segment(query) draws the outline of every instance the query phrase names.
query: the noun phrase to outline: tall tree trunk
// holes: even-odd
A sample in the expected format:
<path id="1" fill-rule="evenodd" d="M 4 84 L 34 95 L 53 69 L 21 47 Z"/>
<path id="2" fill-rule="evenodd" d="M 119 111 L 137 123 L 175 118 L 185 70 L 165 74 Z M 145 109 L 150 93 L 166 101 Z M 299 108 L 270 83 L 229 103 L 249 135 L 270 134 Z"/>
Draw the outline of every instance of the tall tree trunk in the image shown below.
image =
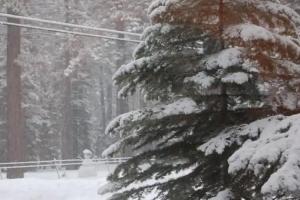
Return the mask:
<path id="1" fill-rule="evenodd" d="M 103 81 L 104 75 L 104 69 L 102 65 L 100 68 L 101 77 L 100 78 L 100 97 L 101 95 L 100 99 L 101 113 L 101 121 L 102 133 L 104 133 L 106 126 L 107 117 L 106 116 L 106 109 L 105 94 L 104 79 Z"/>
<path id="2" fill-rule="evenodd" d="M 224 82 L 221 86 L 221 123 L 226 123 L 228 110 L 228 100 L 227 87 L 225 83 Z M 224 0 L 220 0 L 219 3 L 219 30 L 220 44 L 220 48 L 221 50 L 225 49 L 225 46 L 223 38 L 224 26 Z M 229 184 L 230 178 L 228 175 L 228 163 L 225 159 L 225 161 L 222 161 L 220 167 L 220 177 L 222 181 L 222 185 L 226 187 Z"/>
<path id="3" fill-rule="evenodd" d="M 106 112 L 106 124 L 110 121 L 112 120 L 113 116 L 113 87 L 111 82 L 108 82 L 106 85 L 106 93 L 107 91 L 106 102 L 107 102 L 106 105 L 107 105 Z M 111 69 L 108 69 L 107 76 L 107 77 L 111 77 L 113 76 L 112 73 Z M 104 79 L 104 76 L 103 77 Z"/>
<path id="4" fill-rule="evenodd" d="M 64 92 L 64 100 L 63 115 L 64 115 L 63 119 L 64 119 L 63 123 L 62 142 L 62 158 L 65 159 L 73 159 L 73 154 L 74 150 L 73 146 L 74 142 L 73 143 L 74 138 L 72 130 L 72 121 L 71 98 L 71 92 L 72 88 L 71 83 L 71 78 L 69 77 L 65 77 L 64 86 L 65 87 Z M 67 58 L 64 59 L 68 60 Z"/>
<path id="5" fill-rule="evenodd" d="M 125 62 L 126 49 L 126 45 L 124 41 L 116 41 L 118 53 L 118 58 L 116 63 L 117 67 L 121 67 Z M 116 114 L 118 115 L 129 112 L 129 103 L 128 98 L 119 98 L 117 94 L 116 109 Z M 115 19 L 116 29 L 121 31 L 125 31 L 125 26 L 124 17 L 122 13 L 122 10 L 120 10 L 119 14 Z M 123 9 L 124 7 L 124 2 L 116 1 L 114 3 L 117 8 L 119 9 Z M 130 155 L 130 151 L 129 153 L 128 150 L 124 148 L 122 152 L 121 151 L 121 156 L 123 156 Z M 118 37 L 121 38 L 125 38 L 125 35 L 123 34 L 118 34 Z"/>
<path id="6" fill-rule="evenodd" d="M 98 156 L 101 152 L 100 153 L 100 149 L 104 149 L 100 146 L 102 144 L 101 139 L 105 131 L 107 121 L 106 112 L 106 108 L 105 91 L 104 80 L 103 80 L 105 76 L 104 75 L 104 67 L 102 66 L 100 66 L 100 76 L 99 80 L 100 94 L 100 99 L 101 117 L 101 128 L 100 132 L 97 137 L 96 149 L 96 153 Z M 109 101 L 108 103 L 110 103 Z"/>
<path id="7" fill-rule="evenodd" d="M 227 117 L 226 117 L 228 110 L 228 100 L 227 89 L 226 84 L 222 84 L 221 87 L 221 121 L 224 122 L 226 121 Z M 224 23 L 224 2 L 225 1 L 221 0 L 219 2 L 219 32 L 220 48 L 222 51 L 225 47 L 224 40 L 223 41 Z"/>
<path id="8" fill-rule="evenodd" d="M 140 90 L 138 93 L 139 107 L 139 109 L 145 108 L 147 105 L 145 101 L 142 93 L 141 92 Z"/>
<path id="9" fill-rule="evenodd" d="M 129 107 L 128 98 L 119 98 L 117 95 L 117 115 L 129 112 Z M 125 61 L 124 55 L 126 51 L 125 41 L 117 41 L 117 48 L 119 51 L 119 57 L 117 60 L 117 67 L 120 67 Z M 119 30 L 124 31 L 125 27 L 124 21 L 123 21 L 122 17 L 118 17 L 116 20 L 116 26 L 117 30 Z M 123 38 L 125 37 L 124 34 L 119 34 L 118 36 L 119 38 Z"/>
<path id="10" fill-rule="evenodd" d="M 74 147 L 73 148 L 74 142 L 74 138 L 72 130 L 72 117 L 71 98 L 72 84 L 71 80 L 71 76 L 70 75 L 64 77 L 65 81 L 64 82 L 64 100 L 63 115 L 64 115 L 62 138 L 62 158 L 65 159 L 73 159 Z M 70 41 L 68 38 L 66 42 L 67 43 L 65 51 L 65 69 L 69 66 L 71 58 L 70 47 Z M 65 6 L 65 22 L 69 23 L 70 17 L 70 7 L 69 0 L 64 0 Z"/>
<path id="11" fill-rule="evenodd" d="M 24 161 L 25 154 L 24 139 L 24 123 L 22 107 L 21 103 L 22 101 L 21 71 L 21 66 L 16 61 L 20 53 L 21 43 L 21 29 L 18 27 L 8 26 L 7 35 L 7 117 L 8 151 L 8 162 Z M 9 169 L 7 176 L 9 178 L 20 178 L 24 177 L 23 169 Z M 9 19 L 8 17 L 8 22 L 15 23 L 20 23 L 20 20 L 16 19 Z M 7 12 L 9 14 L 18 14 L 8 7 Z"/>

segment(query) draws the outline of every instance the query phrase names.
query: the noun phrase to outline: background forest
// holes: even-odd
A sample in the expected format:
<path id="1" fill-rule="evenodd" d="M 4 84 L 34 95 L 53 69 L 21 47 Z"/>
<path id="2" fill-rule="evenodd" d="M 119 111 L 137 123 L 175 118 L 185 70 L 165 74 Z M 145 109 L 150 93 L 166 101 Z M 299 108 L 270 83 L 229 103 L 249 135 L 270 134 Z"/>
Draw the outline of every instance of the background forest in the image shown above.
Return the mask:
<path id="1" fill-rule="evenodd" d="M 0 148 L 0 162 L 7 161 L 7 128 L 6 123 L 7 119 L 6 102 L 7 98 L 6 83 L 7 50 L 12 47 L 6 43 L 12 40 L 14 45 L 18 45 L 16 41 L 20 40 L 20 55 L 16 59 L 22 70 L 21 80 L 22 88 L 22 108 L 24 119 L 24 128 L 26 151 L 24 160 L 46 160 L 56 158 L 78 158 L 84 149 L 89 148 L 98 156 L 114 139 L 104 135 L 104 129 L 109 121 L 118 115 L 143 106 L 144 102 L 139 94 L 125 100 L 117 98 L 117 88 L 113 86 L 112 75 L 121 65 L 129 61 L 136 44 L 127 42 L 77 36 L 72 36 L 22 28 L 19 37 L 13 37 L 7 38 L 8 31 L 6 26 L 0 26 Z M 118 0 L 107 1 L 79 0 L 29 0 L 25 1 L 0 1 L 0 11 L 6 14 L 8 7 L 14 14 L 71 23 L 141 33 L 148 22 L 146 12 L 148 1 Z M 30 22 L 31 25 L 40 25 L 42 24 Z M 117 37 L 126 37 L 121 34 Z M 1 21 L 7 21 L 3 17 Z"/>

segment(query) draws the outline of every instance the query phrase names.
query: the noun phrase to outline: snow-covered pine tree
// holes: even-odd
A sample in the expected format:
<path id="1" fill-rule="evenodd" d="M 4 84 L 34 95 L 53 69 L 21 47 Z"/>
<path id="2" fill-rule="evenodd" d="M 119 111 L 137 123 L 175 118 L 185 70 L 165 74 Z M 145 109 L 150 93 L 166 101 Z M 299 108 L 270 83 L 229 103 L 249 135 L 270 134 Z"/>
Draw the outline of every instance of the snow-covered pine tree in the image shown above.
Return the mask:
<path id="1" fill-rule="evenodd" d="M 262 199 L 262 187 L 274 172 L 267 170 L 268 166 L 261 165 L 261 174 L 254 174 L 246 170 L 231 170 L 238 173 L 228 173 L 229 165 L 227 159 L 248 139 L 257 140 L 262 129 L 256 124 L 255 132 L 251 127 L 241 125 L 275 113 L 293 113 L 299 108 L 298 82 L 299 78 L 300 49 L 296 26 L 300 19 L 296 12 L 278 3 L 278 1 L 244 0 L 225 1 L 219 0 L 177 0 L 171 1 L 155 0 L 148 11 L 153 24 L 144 33 L 143 40 L 135 52 L 135 61 L 120 68 L 113 79 L 121 88 L 120 95 L 125 96 L 141 89 L 148 100 L 157 102 L 155 106 L 122 115 L 111 122 L 107 129 L 108 134 L 119 134 L 124 138 L 106 150 L 102 155 L 109 156 L 126 146 L 131 146 L 135 150 L 144 150 L 144 151 L 118 167 L 109 178 L 111 184 L 100 189 L 100 193 L 114 192 L 110 200 L 143 199 L 148 192 L 154 196 L 149 199 L 169 199 L 173 200 L 192 199 Z M 274 188 L 273 193 L 277 195 L 282 192 Z M 277 164 L 273 162 L 271 166 L 273 171 Z"/>

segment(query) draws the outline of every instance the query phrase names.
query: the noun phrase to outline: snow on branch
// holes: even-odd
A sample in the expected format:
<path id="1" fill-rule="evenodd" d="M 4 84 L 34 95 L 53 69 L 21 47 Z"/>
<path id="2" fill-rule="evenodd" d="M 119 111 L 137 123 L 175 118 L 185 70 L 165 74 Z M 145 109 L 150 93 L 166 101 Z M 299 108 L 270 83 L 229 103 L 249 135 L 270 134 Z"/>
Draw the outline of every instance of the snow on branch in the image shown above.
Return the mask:
<path id="1" fill-rule="evenodd" d="M 205 153 L 205 155 L 210 155 L 214 153 L 221 154 L 223 153 L 226 148 L 231 146 L 235 143 L 242 145 L 244 141 L 243 142 L 243 138 L 252 139 L 254 139 L 258 137 L 261 132 L 265 130 L 267 126 L 273 126 L 277 124 L 282 120 L 283 120 L 284 116 L 280 115 L 276 116 L 271 117 L 258 120 L 247 125 L 247 124 L 242 125 L 228 128 L 224 130 L 217 136 L 209 140 L 197 149 Z"/>
<path id="2" fill-rule="evenodd" d="M 285 117 L 280 121 L 274 124 L 274 121 L 270 121 L 270 123 L 266 123 L 265 127 L 260 136 L 257 140 L 249 140 L 244 143 L 240 149 L 229 158 L 229 173 L 234 174 L 241 170 L 251 170 L 256 175 L 262 174 L 266 168 L 269 168 L 277 164 L 277 169 L 262 187 L 262 193 L 275 193 L 279 191 L 286 191 L 293 192 L 300 189 L 300 119 L 300 115 L 295 115 L 290 117 Z"/>
<path id="3" fill-rule="evenodd" d="M 154 0 L 150 6 L 149 5 L 148 11 L 148 15 L 149 15 L 151 19 L 151 17 L 159 15 L 167 10 L 168 7 L 172 5 L 177 5 L 178 7 L 182 4 L 182 0 Z"/>
<path id="4" fill-rule="evenodd" d="M 150 121 L 153 120 L 157 120 L 170 116 L 180 115 L 184 114 L 187 115 L 201 112 L 203 109 L 198 106 L 192 99 L 188 98 L 182 98 L 172 103 L 167 105 L 157 106 L 152 108 L 148 108 L 141 110 L 139 110 L 124 114 L 111 121 L 106 130 L 106 134 L 110 134 L 112 135 L 118 133 L 122 136 L 123 136 L 124 130 L 127 126 L 131 126 L 132 124 L 146 120 Z"/>
<path id="5" fill-rule="evenodd" d="M 265 42 L 266 44 L 265 48 L 270 48 L 269 46 L 271 45 L 276 47 L 276 49 L 274 48 L 272 49 L 277 51 L 282 51 L 286 54 L 288 53 L 295 57 L 299 59 L 300 53 L 300 47 L 299 43 L 295 41 L 292 37 L 284 36 L 272 32 L 263 27 L 252 24 L 241 24 L 239 25 L 235 25 L 227 28 L 224 33 L 224 37 L 227 39 L 235 40 L 236 43 L 242 42 L 243 43 L 247 43 L 251 44 L 253 42 L 260 41 L 261 43 L 262 48 L 264 44 L 261 42 Z M 281 49 L 277 49 L 280 45 Z"/>
<path id="6" fill-rule="evenodd" d="M 289 7 L 285 5 L 280 4 L 268 1 L 260 1 L 256 8 L 258 8 L 265 12 L 270 12 L 271 14 L 283 17 L 288 17 L 290 21 L 291 21 L 299 25 L 300 23 L 300 16 L 296 11 Z"/>
<path id="7" fill-rule="evenodd" d="M 231 146 L 235 143 L 241 144 L 242 142 L 241 138 L 237 133 L 237 132 L 242 130 L 245 128 L 242 126 L 238 127 L 234 127 L 226 129 L 220 133 L 217 137 L 210 139 L 209 141 L 202 145 L 198 147 L 198 150 L 204 152 L 206 156 L 216 153 L 218 154 L 222 154 L 225 150 L 226 148 Z"/>
<path id="8" fill-rule="evenodd" d="M 121 66 L 115 73 L 113 77 L 113 80 L 116 80 L 117 78 L 126 74 L 132 73 L 138 71 L 147 65 L 149 62 L 151 58 L 149 57 L 145 57 L 147 58 L 143 58 L 136 60 L 132 61 L 132 62 L 126 65 Z M 153 58 L 151 59 L 156 59 L 154 58 Z"/>
<path id="9" fill-rule="evenodd" d="M 198 167 L 198 164 L 194 164 L 186 168 L 184 168 L 175 172 L 174 170 L 170 173 L 169 173 L 162 177 L 161 178 L 159 174 L 154 174 L 151 178 L 146 180 L 147 181 L 136 181 L 123 188 L 118 191 L 118 193 L 124 193 L 133 190 L 138 190 L 144 188 L 152 188 L 150 189 L 156 191 L 156 195 L 159 194 L 159 186 L 166 184 L 170 183 L 169 182 L 177 180 L 188 176 L 194 172 Z M 109 192 L 114 190 L 115 185 L 111 184 L 107 184 L 98 190 L 98 193 L 101 194 Z"/>
<path id="10" fill-rule="evenodd" d="M 245 49 L 241 48 L 230 48 L 219 52 L 217 54 L 211 55 L 204 60 L 204 63 L 207 69 L 209 70 L 214 69 L 218 67 L 224 68 L 225 69 L 229 67 L 237 65 L 242 64 L 243 60 L 243 54 L 245 53 Z"/>
<path id="11" fill-rule="evenodd" d="M 86 52 L 82 50 L 81 50 L 77 56 L 71 59 L 68 66 L 64 71 L 64 75 L 65 77 L 69 77 L 76 69 L 77 66 L 81 64 L 80 63 L 85 55 L 86 55 Z"/>
<path id="12" fill-rule="evenodd" d="M 225 83 L 235 83 L 241 85 L 249 81 L 249 79 L 250 79 L 248 74 L 243 72 L 235 72 L 237 73 L 233 73 L 229 74 L 222 78 L 222 82 Z"/>
<path id="13" fill-rule="evenodd" d="M 216 78 L 212 76 L 210 76 L 206 73 L 204 72 L 200 72 L 194 76 L 185 78 L 185 83 L 193 83 L 199 86 L 200 89 L 207 89 L 211 87 L 216 81 Z"/>
<path id="14" fill-rule="evenodd" d="M 211 139 L 197 149 L 203 152 L 207 155 L 216 154 L 222 154 L 225 150 L 225 149 L 237 144 L 241 146 L 228 160 L 229 166 L 228 170 L 230 174 L 235 175 L 244 170 L 252 171 L 259 178 L 265 175 L 267 169 L 274 167 L 276 169 L 267 180 L 262 187 L 262 193 L 269 194 L 274 194 L 279 191 L 288 192 L 292 192 L 299 191 L 300 187 L 300 114 L 288 117 L 279 115 L 256 121 L 248 125 L 244 125 L 230 128 L 224 131 L 216 137 Z"/>

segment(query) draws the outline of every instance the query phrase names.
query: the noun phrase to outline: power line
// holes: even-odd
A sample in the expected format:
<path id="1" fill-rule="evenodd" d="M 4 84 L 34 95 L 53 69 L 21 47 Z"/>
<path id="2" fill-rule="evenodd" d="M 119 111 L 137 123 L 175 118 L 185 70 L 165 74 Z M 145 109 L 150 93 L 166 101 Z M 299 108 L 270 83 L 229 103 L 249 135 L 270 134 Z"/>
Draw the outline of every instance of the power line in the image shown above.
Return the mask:
<path id="1" fill-rule="evenodd" d="M 60 29 L 47 28 L 38 26 L 34 26 L 25 24 L 14 23 L 8 22 L 0 21 L 0 25 L 13 26 L 26 28 L 33 29 L 41 30 L 50 32 L 54 32 L 68 34 L 81 36 L 98 38 L 114 40 L 124 41 L 136 43 L 140 43 L 141 41 L 142 40 L 137 40 L 125 38 L 121 38 L 108 36 L 102 35 L 93 34 L 85 33 L 81 32 L 71 31 Z"/>
<path id="2" fill-rule="evenodd" d="M 84 160 L 82 159 L 69 159 L 59 160 L 53 159 L 55 160 L 50 160 L 36 161 L 18 162 L 12 162 L 0 163 L 0 167 L 11 165 L 16 165 L 29 164 L 33 164 L 38 165 L 44 163 L 55 163 L 70 162 L 81 162 Z M 132 157 L 122 157 L 118 158 L 103 158 L 91 159 L 96 162 L 111 161 L 118 161 L 127 160 L 131 158 Z"/>
<path id="3" fill-rule="evenodd" d="M 49 37 L 53 37 L 51 36 L 55 37 L 68 38 L 68 35 L 65 35 L 58 33 L 49 32 L 49 33 L 38 31 L 31 31 L 29 32 L 22 32 L 22 36 L 34 36 L 45 37 L 43 36 Z M 0 33 L 1 36 L 7 36 L 7 34 L 5 33 Z M 38 39 L 36 38 L 36 37 L 33 39 Z M 37 38 L 39 39 L 43 39 L 41 38 Z"/>
<path id="4" fill-rule="evenodd" d="M 120 31 L 111 29 L 94 27 L 81 25 L 68 23 L 56 21 L 50 20 L 41 19 L 37 18 L 21 16 L 17 15 L 8 14 L 4 13 L 0 13 L 0 16 L 3 17 L 16 19 L 20 19 L 30 21 L 44 23 L 55 25 L 63 26 L 73 28 L 77 28 L 89 30 L 99 31 L 111 33 L 118 34 L 130 35 L 131 36 L 141 37 L 141 34 L 124 31 Z"/>
<path id="5" fill-rule="evenodd" d="M 65 38 L 69 38 L 69 36 L 68 35 L 63 33 L 47 32 L 40 30 L 29 30 L 25 32 L 25 31 L 22 32 L 22 36 L 31 36 L 35 38 L 33 39 L 43 39 L 43 37 L 56 37 Z M 2 33 L 4 32 L 0 33 L 0 36 L 7 36 L 7 33 Z M 1 22 L 0 25 L 2 25 Z"/>

